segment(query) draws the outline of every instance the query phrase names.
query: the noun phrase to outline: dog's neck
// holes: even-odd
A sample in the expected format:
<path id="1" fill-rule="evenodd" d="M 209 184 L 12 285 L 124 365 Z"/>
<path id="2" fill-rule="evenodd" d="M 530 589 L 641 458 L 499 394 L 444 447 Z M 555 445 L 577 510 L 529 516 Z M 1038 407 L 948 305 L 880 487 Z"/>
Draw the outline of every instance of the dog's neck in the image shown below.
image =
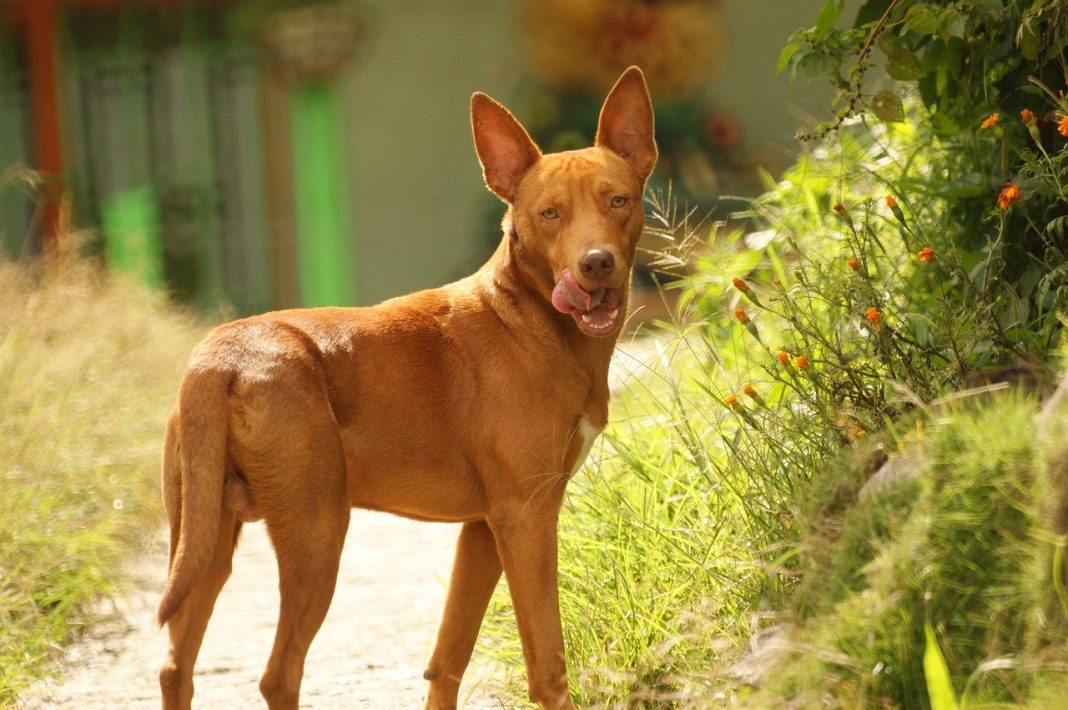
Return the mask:
<path id="1" fill-rule="evenodd" d="M 533 337 L 545 337 L 546 331 L 566 349 L 597 372 L 598 378 L 607 376 L 607 369 L 619 332 L 603 337 L 591 337 L 581 332 L 571 316 L 557 311 L 552 304 L 553 275 L 546 269 L 540 269 L 522 255 L 522 236 L 516 232 L 510 216 L 506 216 L 502 225 L 503 233 L 499 246 L 482 270 L 489 277 L 495 294 L 487 301 L 493 308 L 496 298 L 507 299 L 513 303 L 521 303 L 527 306 L 526 317 L 535 319 L 542 328 L 531 328 L 531 322 L 508 325 L 524 326 L 516 332 L 530 333 Z M 508 323 L 510 310 L 506 313 L 498 310 L 498 315 Z"/>

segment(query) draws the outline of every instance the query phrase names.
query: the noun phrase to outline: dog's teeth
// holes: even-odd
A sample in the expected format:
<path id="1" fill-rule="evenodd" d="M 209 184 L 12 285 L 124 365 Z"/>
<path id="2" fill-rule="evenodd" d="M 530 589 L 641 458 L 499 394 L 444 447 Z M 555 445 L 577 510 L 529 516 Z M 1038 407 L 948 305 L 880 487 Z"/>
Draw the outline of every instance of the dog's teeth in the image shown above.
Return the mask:
<path id="1" fill-rule="evenodd" d="M 619 309 L 615 309 L 608 313 L 609 318 L 611 319 L 615 319 L 619 314 Z"/>
<path id="2" fill-rule="evenodd" d="M 592 318 L 591 316 L 587 314 L 583 314 L 582 317 L 583 322 L 587 323 L 588 324 L 592 322 Z"/>

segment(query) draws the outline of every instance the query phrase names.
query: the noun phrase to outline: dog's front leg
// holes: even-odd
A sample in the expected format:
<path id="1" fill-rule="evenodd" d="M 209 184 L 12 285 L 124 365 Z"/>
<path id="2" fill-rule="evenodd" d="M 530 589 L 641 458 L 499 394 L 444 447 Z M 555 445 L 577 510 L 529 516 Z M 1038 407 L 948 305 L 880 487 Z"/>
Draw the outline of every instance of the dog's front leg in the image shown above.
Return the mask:
<path id="1" fill-rule="evenodd" d="M 561 500 L 555 496 L 549 496 L 553 501 L 518 501 L 488 520 L 495 536 L 499 553 L 512 597 L 525 659 L 530 700 L 550 710 L 567 710 L 574 707 L 569 693 L 565 667 L 563 638 L 558 605 L 557 570 L 557 519 Z"/>
<path id="2" fill-rule="evenodd" d="M 425 710 L 454 710 L 457 706 L 457 696 L 462 677 L 470 659 L 487 605 L 500 577 L 502 570 L 493 534 L 485 521 L 464 523 L 459 537 L 444 614 L 433 653 L 424 676 L 430 683 Z"/>

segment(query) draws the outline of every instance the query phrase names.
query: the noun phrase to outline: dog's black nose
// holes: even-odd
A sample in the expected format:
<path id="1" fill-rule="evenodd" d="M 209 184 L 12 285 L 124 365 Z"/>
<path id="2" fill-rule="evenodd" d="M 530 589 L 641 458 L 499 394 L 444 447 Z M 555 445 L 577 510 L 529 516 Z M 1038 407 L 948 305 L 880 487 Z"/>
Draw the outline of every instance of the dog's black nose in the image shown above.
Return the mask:
<path id="1" fill-rule="evenodd" d="M 581 274 L 588 279 L 595 281 L 602 281 L 614 272 L 614 258 L 611 253 L 604 250 L 595 249 L 587 252 L 579 259 L 579 266 Z"/>

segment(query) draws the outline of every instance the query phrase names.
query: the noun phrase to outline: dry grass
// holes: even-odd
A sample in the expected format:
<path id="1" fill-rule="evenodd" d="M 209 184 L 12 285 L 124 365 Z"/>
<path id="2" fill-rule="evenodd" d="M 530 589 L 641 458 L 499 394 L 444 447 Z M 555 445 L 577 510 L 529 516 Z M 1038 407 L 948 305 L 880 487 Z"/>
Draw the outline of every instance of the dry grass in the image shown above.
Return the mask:
<path id="1" fill-rule="evenodd" d="M 92 601 L 117 589 L 122 561 L 141 549 L 140 541 L 159 524 L 158 464 L 163 425 L 189 351 L 202 332 L 190 315 L 177 312 L 164 297 L 108 275 L 91 262 L 69 258 L 58 265 L 0 263 L 0 453 L 0 707 L 13 702 L 19 691 L 46 671 L 58 646 L 78 632 L 92 617 Z"/>

